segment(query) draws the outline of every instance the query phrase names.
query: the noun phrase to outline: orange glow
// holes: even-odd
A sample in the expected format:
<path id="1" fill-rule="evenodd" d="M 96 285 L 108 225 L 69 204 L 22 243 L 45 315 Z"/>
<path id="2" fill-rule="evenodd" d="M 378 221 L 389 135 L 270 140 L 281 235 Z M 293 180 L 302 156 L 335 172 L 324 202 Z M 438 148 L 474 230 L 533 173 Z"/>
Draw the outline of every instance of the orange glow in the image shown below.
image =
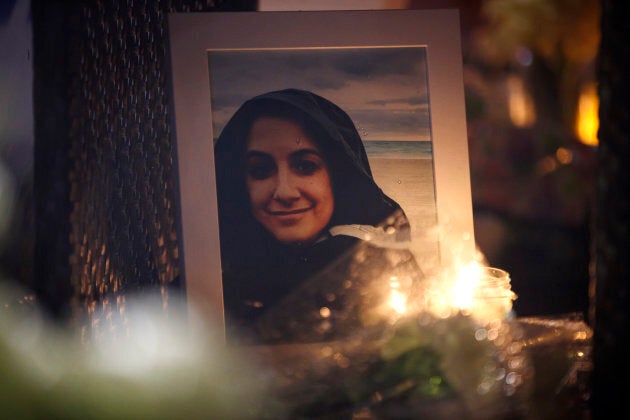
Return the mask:
<path id="1" fill-rule="evenodd" d="M 437 317 L 446 318 L 459 311 L 481 321 L 499 320 L 508 315 L 512 308 L 512 302 L 517 296 L 511 291 L 509 274 L 501 269 L 480 266 L 476 261 L 453 270 L 448 270 L 430 293 L 429 311 Z"/>
<path id="2" fill-rule="evenodd" d="M 550 156 L 545 156 L 537 162 L 537 174 L 542 176 L 550 173 L 556 170 L 558 166 L 557 160 Z"/>
<path id="3" fill-rule="evenodd" d="M 573 160 L 573 152 L 567 148 L 561 147 L 556 150 L 556 159 L 562 164 L 566 164 L 564 165 L 570 164 Z"/>
<path id="4" fill-rule="evenodd" d="M 479 285 L 481 274 L 481 266 L 476 263 L 472 263 L 463 267 L 458 271 L 455 282 L 452 289 L 452 304 L 457 308 L 461 310 L 469 309 L 474 304 L 475 290 Z"/>
<path id="5" fill-rule="evenodd" d="M 403 314 L 407 311 L 406 302 L 406 296 L 398 290 L 392 290 L 390 294 L 389 304 L 394 311 L 399 314 Z"/>
<path id="6" fill-rule="evenodd" d="M 398 314 L 404 314 L 407 309 L 407 298 L 405 294 L 399 290 L 400 288 L 400 284 L 396 276 L 392 276 L 390 279 L 390 287 L 389 306 Z"/>
<path id="7" fill-rule="evenodd" d="M 598 142 L 597 132 L 599 127 L 598 111 L 599 107 L 599 100 L 595 84 L 591 84 L 582 90 L 579 98 L 576 125 L 576 133 L 581 142 L 588 145 L 596 146 Z"/>
<path id="8" fill-rule="evenodd" d="M 521 128 L 530 126 L 535 122 L 536 118 L 533 102 L 530 96 L 527 92 L 522 78 L 516 76 L 512 76 L 507 79 L 509 115 L 511 120 L 514 125 Z"/>

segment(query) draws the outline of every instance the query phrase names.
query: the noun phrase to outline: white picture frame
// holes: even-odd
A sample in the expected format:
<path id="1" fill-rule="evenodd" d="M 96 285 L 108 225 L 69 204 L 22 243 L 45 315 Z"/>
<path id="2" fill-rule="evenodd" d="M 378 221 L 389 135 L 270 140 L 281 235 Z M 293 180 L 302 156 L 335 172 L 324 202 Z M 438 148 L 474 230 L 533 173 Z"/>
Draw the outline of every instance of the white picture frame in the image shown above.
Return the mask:
<path id="1" fill-rule="evenodd" d="M 449 238 L 437 237 L 437 259 L 446 258 L 457 248 L 457 258 L 466 261 L 473 259 L 475 252 L 463 82 L 459 19 L 458 10 L 389 10 L 175 13 L 169 15 L 169 32 L 175 139 L 180 199 L 180 248 L 181 271 L 189 301 L 220 325 L 224 325 L 220 245 L 214 165 L 213 139 L 218 136 L 221 122 L 230 112 L 219 112 L 218 91 L 227 89 L 225 80 L 213 73 L 211 56 L 216 53 L 233 52 L 366 50 L 408 51 L 419 47 L 425 54 L 425 77 L 428 102 L 429 139 L 432 152 L 434 218 L 415 225 L 428 231 L 434 226 Z M 264 78 L 244 75 L 243 80 L 263 84 Z M 273 84 L 261 86 L 260 91 L 252 91 L 250 96 L 276 88 Z M 379 63 L 381 68 L 386 68 L 388 63 Z"/>

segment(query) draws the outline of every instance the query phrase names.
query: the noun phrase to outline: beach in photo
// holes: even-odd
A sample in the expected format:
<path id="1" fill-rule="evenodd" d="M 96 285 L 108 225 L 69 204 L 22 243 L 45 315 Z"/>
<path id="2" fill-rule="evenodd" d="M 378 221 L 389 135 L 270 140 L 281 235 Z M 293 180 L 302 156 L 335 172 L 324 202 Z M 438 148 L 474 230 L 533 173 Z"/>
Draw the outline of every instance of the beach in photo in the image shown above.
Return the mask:
<path id="1" fill-rule="evenodd" d="M 414 230 L 428 228 L 434 226 L 436 222 L 436 207 L 433 170 L 433 161 L 429 159 L 402 159 L 380 158 L 370 158 L 370 163 L 375 181 L 384 192 L 401 205 L 407 215 Z"/>
<path id="2" fill-rule="evenodd" d="M 379 158 L 369 157 L 370 163 L 375 181 L 384 192 L 398 203 L 405 212 L 410 222 L 413 236 L 415 241 L 426 241 L 430 239 L 425 236 L 429 230 L 435 226 L 437 221 L 437 215 L 435 195 L 433 167 L 433 160 L 424 158 L 403 159 L 391 158 Z M 438 252 L 438 244 L 429 241 L 420 245 L 428 260 L 434 258 Z"/>

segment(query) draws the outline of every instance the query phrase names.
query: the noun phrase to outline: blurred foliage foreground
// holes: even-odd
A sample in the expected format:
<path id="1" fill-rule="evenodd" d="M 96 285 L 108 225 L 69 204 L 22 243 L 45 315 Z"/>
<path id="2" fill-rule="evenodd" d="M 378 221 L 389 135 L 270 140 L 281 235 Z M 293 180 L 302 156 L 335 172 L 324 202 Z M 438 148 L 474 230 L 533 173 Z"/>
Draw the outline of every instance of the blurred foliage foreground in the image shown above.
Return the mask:
<path id="1" fill-rule="evenodd" d="M 72 419 L 149 418 L 154 419 L 193 418 L 256 418 L 263 414 L 274 418 L 281 417 L 278 405 L 268 398 L 266 376 L 260 368 L 256 369 L 235 351 L 217 345 L 218 337 L 212 334 L 213 329 L 205 327 L 175 309 L 165 312 L 157 302 L 142 300 L 129 305 L 124 324 L 117 325 L 110 319 L 101 319 L 103 333 L 86 337 L 80 332 L 61 327 L 44 317 L 33 298 L 19 290 L 0 284 L 0 370 L 3 376 L 0 382 L 0 417 L 15 419 L 63 418 Z"/>
<path id="2" fill-rule="evenodd" d="M 0 287 L 0 373 L 0 404 L 3 418 L 22 419 L 57 418 L 70 419 L 275 418 L 438 418 L 500 419 L 507 418 L 542 418 L 559 413 L 549 410 L 556 395 L 569 395 L 567 386 L 575 383 L 576 361 L 584 362 L 590 331 L 582 322 L 569 331 L 562 320 L 549 329 L 536 321 L 536 340 L 512 319 L 481 322 L 461 312 L 439 318 L 425 312 L 401 318 L 381 329 L 362 328 L 347 338 L 334 342 L 241 347 L 225 346 L 215 327 L 197 317 L 182 304 L 172 299 L 166 311 L 159 297 L 129 300 L 121 317 L 95 315 L 92 321 L 101 325 L 73 330 L 56 325 L 44 317 L 33 297 L 3 283 Z M 562 409 L 580 406 L 578 399 L 563 400 Z M 548 355 L 554 355 L 552 365 L 547 366 Z M 571 346 L 564 345 L 565 335 Z"/>

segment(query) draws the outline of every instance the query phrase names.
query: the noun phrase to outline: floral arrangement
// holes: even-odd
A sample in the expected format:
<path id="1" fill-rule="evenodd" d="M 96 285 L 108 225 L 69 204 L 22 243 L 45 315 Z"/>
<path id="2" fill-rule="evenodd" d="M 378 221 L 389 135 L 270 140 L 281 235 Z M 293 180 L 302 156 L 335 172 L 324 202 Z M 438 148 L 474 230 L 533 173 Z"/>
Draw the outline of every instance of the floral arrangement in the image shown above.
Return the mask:
<path id="1" fill-rule="evenodd" d="M 278 373 L 283 379 L 276 395 L 286 406 L 293 418 L 315 418 L 345 414 L 349 416 L 365 411 L 377 416 L 396 417 L 395 412 L 430 416 L 434 418 L 446 418 L 455 414 L 469 418 L 498 418 L 524 410 L 529 391 L 528 386 L 532 373 L 530 364 L 519 343 L 519 327 L 508 320 L 495 320 L 484 325 L 470 316 L 460 313 L 441 319 L 427 313 L 401 319 L 379 334 L 365 331 L 345 341 L 272 348 L 266 347 L 266 355 L 278 369 Z"/>
<path id="2" fill-rule="evenodd" d="M 412 254 L 395 249 L 365 247 L 352 256 L 351 261 L 317 277 L 287 298 L 277 310 L 271 310 L 260 323 L 258 332 L 270 342 L 249 348 L 266 364 L 275 368 L 278 380 L 274 393 L 285 405 L 292 418 L 325 418 L 331 415 L 352 417 L 358 414 L 397 417 L 394 412 L 445 419 L 455 415 L 470 418 L 498 418 L 524 410 L 532 369 L 520 343 L 522 338 L 518 325 L 511 320 L 511 303 L 516 297 L 509 288 L 509 276 L 505 271 L 473 263 L 462 267 L 441 268 L 434 274 L 421 272 Z M 330 302 L 344 302 L 338 308 L 324 301 L 318 302 L 316 296 L 327 296 Z M 342 275 L 347 281 L 338 281 Z"/>

